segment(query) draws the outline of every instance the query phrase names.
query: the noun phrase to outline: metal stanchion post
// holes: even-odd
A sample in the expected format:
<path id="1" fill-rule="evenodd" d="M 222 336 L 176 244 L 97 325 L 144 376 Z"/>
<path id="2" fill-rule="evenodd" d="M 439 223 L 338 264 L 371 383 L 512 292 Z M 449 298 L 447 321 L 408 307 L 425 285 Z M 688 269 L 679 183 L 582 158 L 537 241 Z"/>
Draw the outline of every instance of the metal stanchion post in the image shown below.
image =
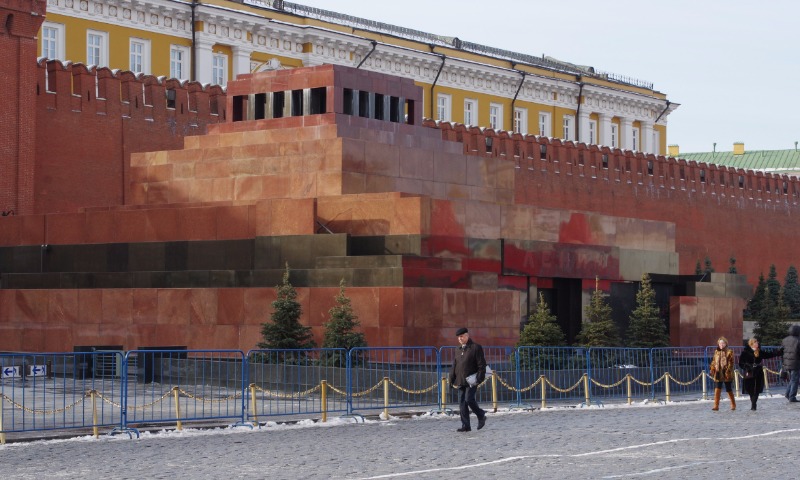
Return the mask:
<path id="1" fill-rule="evenodd" d="M 707 389 L 706 372 L 702 370 L 701 374 L 702 384 L 702 399 L 704 400 L 708 400 Z"/>
<path id="2" fill-rule="evenodd" d="M 179 387 L 176 386 L 172 388 L 173 393 L 176 413 L 177 423 L 176 429 L 179 431 L 182 431 L 182 423 L 180 419 L 181 417 L 180 413 L 179 394 Z"/>
<path id="3" fill-rule="evenodd" d="M 768 373 L 766 368 L 763 368 L 762 370 L 764 378 L 764 391 L 768 397 L 770 394 L 770 390 L 768 377 Z"/>
<path id="4" fill-rule="evenodd" d="M 492 394 L 493 410 L 496 414 L 498 408 L 497 391 L 497 384 L 496 377 L 494 373 L 491 374 L 492 378 Z"/>
<path id="5" fill-rule="evenodd" d="M 445 411 L 446 400 L 447 390 L 447 377 L 443 374 L 441 381 L 441 403 L 440 407 L 441 411 Z"/>
<path id="6" fill-rule="evenodd" d="M 590 406 L 590 401 L 589 382 L 589 378 L 587 374 L 583 375 L 585 394 L 585 400 L 586 406 Z"/>
<path id="7" fill-rule="evenodd" d="M 257 409 L 256 396 L 256 386 L 253 382 L 249 385 L 251 397 L 251 414 L 253 418 L 253 425 L 256 426 L 258 425 Z"/>
<path id="8" fill-rule="evenodd" d="M 670 379 L 671 377 L 669 373 L 666 373 L 664 377 L 665 381 L 666 402 L 670 402 L 671 401 L 670 396 Z"/>
<path id="9" fill-rule="evenodd" d="M 321 384 L 321 403 L 322 415 L 321 420 L 324 424 L 327 420 L 327 381 L 322 379 Z"/>
<path id="10" fill-rule="evenodd" d="M 384 412 L 384 419 L 388 419 L 389 417 L 388 408 L 389 410 L 389 379 L 388 377 L 384 377 L 384 407 L 385 405 Z"/>
<path id="11" fill-rule="evenodd" d="M 90 393 L 92 404 L 93 431 L 94 438 L 99 438 L 99 433 L 97 424 L 98 422 L 97 410 L 96 399 L 96 390 L 92 390 L 88 393 Z"/>
<path id="12" fill-rule="evenodd" d="M 3 417 L 3 413 L 4 401 L 5 397 L 3 396 L 4 397 L 0 397 L 0 444 L 3 445 L 6 443 L 6 437 L 4 429 Z"/>
<path id="13" fill-rule="evenodd" d="M 540 375 L 539 379 L 541 383 L 541 407 L 543 410 L 546 406 L 546 384 L 545 377 L 544 375 Z"/>
<path id="14" fill-rule="evenodd" d="M 627 401 L 628 405 L 632 405 L 632 393 L 631 376 L 629 373 L 626 375 L 627 389 Z"/>

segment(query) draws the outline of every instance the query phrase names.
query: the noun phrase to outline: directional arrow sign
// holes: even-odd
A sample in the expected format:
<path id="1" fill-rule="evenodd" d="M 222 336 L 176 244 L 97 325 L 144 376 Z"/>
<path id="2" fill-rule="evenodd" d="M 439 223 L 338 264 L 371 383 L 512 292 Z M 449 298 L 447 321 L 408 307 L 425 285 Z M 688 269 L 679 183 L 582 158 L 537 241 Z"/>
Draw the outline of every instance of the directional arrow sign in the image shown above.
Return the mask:
<path id="1" fill-rule="evenodd" d="M 19 377 L 19 367 L 5 367 L 2 371 L 2 378 L 12 378 Z"/>
<path id="2" fill-rule="evenodd" d="M 30 370 L 30 375 L 28 376 L 42 376 L 46 375 L 46 366 L 42 365 L 33 365 Z"/>

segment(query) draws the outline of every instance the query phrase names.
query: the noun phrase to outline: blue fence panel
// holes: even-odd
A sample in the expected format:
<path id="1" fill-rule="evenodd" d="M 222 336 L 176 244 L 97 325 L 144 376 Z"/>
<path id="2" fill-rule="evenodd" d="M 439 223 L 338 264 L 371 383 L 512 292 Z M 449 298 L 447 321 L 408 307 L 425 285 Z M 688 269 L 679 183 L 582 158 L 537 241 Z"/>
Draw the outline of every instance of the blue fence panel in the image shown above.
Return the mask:
<path id="1" fill-rule="evenodd" d="M 557 403 L 568 403 L 581 402 L 585 397 L 585 391 L 583 379 L 587 367 L 586 358 L 586 349 L 569 347 L 550 347 L 525 346 L 517 348 L 515 355 L 518 364 L 517 377 L 517 389 L 520 390 L 518 404 L 525 406 L 531 406 L 542 405 L 542 385 L 544 385 L 544 399 L 546 404 Z"/>
<path id="2" fill-rule="evenodd" d="M 652 349 L 654 378 L 659 379 L 665 374 L 669 373 L 670 400 L 685 398 L 702 398 L 704 377 L 702 372 L 707 371 L 707 362 L 704 347 L 665 347 Z M 654 384 L 654 396 L 660 400 L 666 397 L 666 379 Z"/>
<path id="3" fill-rule="evenodd" d="M 441 396 L 441 365 L 438 350 L 434 347 L 396 347 L 394 348 L 354 348 L 349 351 L 351 359 L 349 392 L 352 403 L 350 413 L 369 410 L 407 408 L 419 408 L 439 405 Z"/>
<path id="4" fill-rule="evenodd" d="M 653 395 L 653 389 L 660 376 L 654 375 L 650 348 L 600 348 L 594 347 L 587 350 L 588 372 L 590 384 L 590 400 L 606 402 L 621 402 L 631 400 L 651 399 Z M 663 385 L 664 378 L 658 383 Z"/>
<path id="5" fill-rule="evenodd" d="M 28 353 L 0 354 L 0 429 L 1 433 L 69 429 L 120 425 L 121 419 L 120 415 L 121 395 L 124 372 L 121 352 L 89 352 L 83 353 Z"/>
<path id="6" fill-rule="evenodd" d="M 243 352 L 234 350 L 134 350 L 127 353 L 124 358 L 130 373 L 125 386 L 124 427 L 169 422 L 226 419 L 244 421 L 246 365 Z"/>
<path id="7" fill-rule="evenodd" d="M 249 367 L 249 384 L 247 416 L 248 421 L 258 422 L 261 417 L 280 417 L 294 415 L 316 415 L 324 412 L 347 412 L 347 351 L 343 349 L 311 349 L 307 350 L 289 349 L 250 350 L 247 355 Z M 322 381 L 326 383 L 326 404 L 322 403 Z"/>

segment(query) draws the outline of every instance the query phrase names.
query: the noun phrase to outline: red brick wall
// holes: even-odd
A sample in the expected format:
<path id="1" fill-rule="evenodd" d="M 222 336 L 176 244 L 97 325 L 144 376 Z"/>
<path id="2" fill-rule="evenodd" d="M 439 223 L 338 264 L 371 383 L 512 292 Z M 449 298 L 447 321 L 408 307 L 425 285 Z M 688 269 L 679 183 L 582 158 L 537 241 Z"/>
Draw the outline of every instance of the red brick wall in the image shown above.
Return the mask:
<path id="1" fill-rule="evenodd" d="M 794 177 L 702 164 L 691 161 L 583 145 L 551 139 L 469 128 L 459 125 L 439 124 L 443 138 L 463 143 L 463 153 L 476 156 L 500 157 L 515 163 L 515 203 L 570 210 L 582 210 L 623 217 L 672 222 L 676 224 L 676 250 L 680 256 L 680 274 L 693 274 L 697 260 L 702 263 L 708 255 L 716 272 L 727 272 L 730 256 L 735 256 L 738 273 L 746 275 L 753 285 L 761 272 L 767 274 L 770 264 L 775 264 L 781 279 L 790 265 L 800 266 L 797 255 L 796 239 L 800 237 L 800 225 L 795 220 L 800 213 L 800 181 Z M 492 137 L 492 148 L 487 152 L 486 137 Z M 653 175 L 648 173 L 648 162 L 653 162 Z M 603 164 L 603 154 L 608 156 L 607 169 Z M 546 146 L 546 156 L 541 155 L 541 145 Z M 743 188 L 739 187 L 739 176 L 743 177 Z M 429 120 L 427 126 L 436 127 Z"/>
<path id="2" fill-rule="evenodd" d="M 66 212 L 93 206 L 114 206 L 129 203 L 129 173 L 131 153 L 182 148 L 184 136 L 204 134 L 208 125 L 225 121 L 225 93 L 217 86 L 204 89 L 199 83 L 180 83 L 174 80 L 163 81 L 151 76 L 136 76 L 129 72 L 115 73 L 106 68 L 91 70 L 81 64 L 63 64 L 58 61 L 41 61 L 36 67 L 36 136 L 35 213 Z M 167 89 L 176 91 L 175 108 L 167 108 L 166 94 Z M 219 105 L 218 114 L 212 113 L 214 103 Z"/>
<path id="3" fill-rule="evenodd" d="M 37 52 L 36 34 L 44 18 L 45 2 L 34 0 L 0 0 L 0 65 L 4 65 L 0 72 L 0 83 L 4 90 L 3 99 L 0 103 L 0 175 L 0 211 L 13 210 L 17 213 L 32 213 L 32 204 L 34 196 L 33 177 L 35 159 L 34 148 L 35 114 L 29 107 L 34 103 L 35 91 L 30 81 L 34 76 L 35 66 L 33 62 Z"/>

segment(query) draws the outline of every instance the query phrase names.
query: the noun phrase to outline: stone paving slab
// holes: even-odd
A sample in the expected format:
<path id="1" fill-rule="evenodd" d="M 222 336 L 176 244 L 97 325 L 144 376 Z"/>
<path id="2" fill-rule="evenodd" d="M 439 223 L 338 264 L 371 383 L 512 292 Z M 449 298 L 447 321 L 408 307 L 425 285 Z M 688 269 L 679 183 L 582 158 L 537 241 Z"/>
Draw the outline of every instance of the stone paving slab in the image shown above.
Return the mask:
<path id="1" fill-rule="evenodd" d="M 176 478 L 365 479 L 390 478 L 435 479 L 469 477 L 480 478 L 745 478 L 752 475 L 761 478 L 797 477 L 798 466 L 795 451 L 800 442 L 800 407 L 779 397 L 761 399 L 758 412 L 750 412 L 748 402 L 742 397 L 737 411 L 730 411 L 726 400 L 718 412 L 712 412 L 710 401 L 679 402 L 666 405 L 645 405 L 581 408 L 558 408 L 529 411 L 502 410 L 489 416 L 485 430 L 457 434 L 458 417 L 435 414 L 360 423 L 336 419 L 324 424 L 307 420 L 291 426 L 270 424 L 259 429 L 231 428 L 144 433 L 138 440 L 122 436 L 10 443 L 0 447 L 0 473 L 3 479 L 76 478 Z"/>

